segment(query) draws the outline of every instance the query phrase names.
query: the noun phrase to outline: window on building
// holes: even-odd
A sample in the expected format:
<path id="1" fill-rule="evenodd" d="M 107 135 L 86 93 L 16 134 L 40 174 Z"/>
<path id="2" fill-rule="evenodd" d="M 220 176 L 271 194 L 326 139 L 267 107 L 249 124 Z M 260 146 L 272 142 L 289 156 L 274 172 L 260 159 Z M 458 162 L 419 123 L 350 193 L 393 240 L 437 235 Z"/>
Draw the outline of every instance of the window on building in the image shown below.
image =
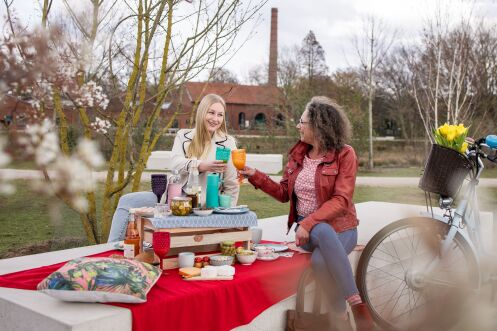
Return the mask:
<path id="1" fill-rule="evenodd" d="M 243 112 L 239 113 L 238 118 L 238 125 L 240 129 L 244 129 L 246 127 L 245 124 L 245 114 L 246 113 Z"/>
<path id="2" fill-rule="evenodd" d="M 258 113 L 255 117 L 255 126 L 258 128 L 264 128 L 266 125 L 266 117 L 264 113 Z"/>
<path id="3" fill-rule="evenodd" d="M 276 117 L 275 124 L 278 127 L 283 127 L 285 126 L 285 122 L 283 114 L 279 113 L 278 113 Z"/>

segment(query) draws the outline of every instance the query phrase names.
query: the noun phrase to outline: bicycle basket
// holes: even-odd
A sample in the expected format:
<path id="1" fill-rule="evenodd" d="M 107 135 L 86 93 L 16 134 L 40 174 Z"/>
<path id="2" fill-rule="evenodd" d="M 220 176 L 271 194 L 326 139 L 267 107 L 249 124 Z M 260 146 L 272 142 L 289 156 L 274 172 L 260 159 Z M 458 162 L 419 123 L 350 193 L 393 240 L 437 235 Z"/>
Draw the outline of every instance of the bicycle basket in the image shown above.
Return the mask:
<path id="1" fill-rule="evenodd" d="M 425 191 L 442 195 L 443 196 L 455 197 L 463 182 L 472 167 L 470 162 L 466 156 L 452 149 L 435 144 L 433 144 L 425 166 L 424 171 L 419 183 L 419 187 Z"/>

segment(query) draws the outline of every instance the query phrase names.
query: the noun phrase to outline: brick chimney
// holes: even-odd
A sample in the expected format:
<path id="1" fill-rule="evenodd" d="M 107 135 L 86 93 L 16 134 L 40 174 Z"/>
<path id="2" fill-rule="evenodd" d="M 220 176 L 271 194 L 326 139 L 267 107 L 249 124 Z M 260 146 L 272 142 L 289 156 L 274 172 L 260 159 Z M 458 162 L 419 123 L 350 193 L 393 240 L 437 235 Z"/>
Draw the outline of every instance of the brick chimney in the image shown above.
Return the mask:
<path id="1" fill-rule="evenodd" d="M 277 35 L 278 29 L 277 25 L 278 15 L 278 8 L 271 8 L 271 19 L 270 42 L 269 64 L 268 77 L 268 85 L 272 85 L 277 86 L 277 68 L 278 48 Z"/>

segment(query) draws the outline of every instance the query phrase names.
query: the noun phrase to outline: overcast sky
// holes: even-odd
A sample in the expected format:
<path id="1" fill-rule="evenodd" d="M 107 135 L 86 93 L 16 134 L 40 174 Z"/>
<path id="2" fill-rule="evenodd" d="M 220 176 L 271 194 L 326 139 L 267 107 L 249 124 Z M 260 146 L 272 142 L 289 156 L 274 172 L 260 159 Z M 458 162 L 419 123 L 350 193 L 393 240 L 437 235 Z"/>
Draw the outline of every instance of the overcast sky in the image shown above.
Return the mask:
<path id="1" fill-rule="evenodd" d="M 285 46 L 299 45 L 309 30 L 313 30 L 318 40 L 325 50 L 328 67 L 333 71 L 356 63 L 357 59 L 353 51 L 351 39 L 362 31 L 362 23 L 365 18 L 372 15 L 380 19 L 393 30 L 398 30 L 398 39 L 406 42 L 414 40 L 418 37 L 424 23 L 433 16 L 439 3 L 441 8 L 450 12 L 450 16 L 455 20 L 463 15 L 467 15 L 473 7 L 474 17 L 483 16 L 490 20 L 495 22 L 497 15 L 497 1 L 491 0 L 468 1 L 454 0 L 305 0 L 269 0 L 262 12 L 262 21 L 258 24 L 255 36 L 250 40 L 245 45 L 227 66 L 231 70 L 235 71 L 240 78 L 248 77 L 248 69 L 258 64 L 268 62 L 270 22 L 270 7 L 278 7 L 279 41 L 279 49 Z"/>
<path id="2" fill-rule="evenodd" d="M 249 24 L 242 35 L 247 35 L 249 31 L 254 31 L 252 36 L 226 66 L 236 74 L 241 81 L 246 80 L 250 68 L 268 62 L 269 52 L 270 15 L 272 7 L 278 8 L 278 27 L 279 49 L 299 45 L 309 30 L 313 30 L 318 40 L 325 50 L 327 63 L 331 71 L 356 64 L 357 60 L 351 41 L 354 35 L 361 34 L 363 20 L 369 16 L 381 19 L 392 31 L 396 30 L 399 41 L 410 42 L 419 38 L 420 32 L 427 19 L 433 18 L 437 6 L 449 14 L 454 22 L 463 15 L 468 16 L 470 11 L 475 20 L 479 17 L 484 17 L 490 22 L 497 22 L 497 0 L 269 0 L 260 13 L 261 17 L 257 24 Z M 14 0 L 14 5 L 20 17 L 26 22 L 39 21 L 39 0 Z M 0 13 L 3 18 L 4 6 L 2 2 Z M 70 0 L 70 3 L 82 3 L 79 1 Z M 60 6 L 61 0 L 53 0 Z M 185 2 L 185 6 L 191 5 Z"/>

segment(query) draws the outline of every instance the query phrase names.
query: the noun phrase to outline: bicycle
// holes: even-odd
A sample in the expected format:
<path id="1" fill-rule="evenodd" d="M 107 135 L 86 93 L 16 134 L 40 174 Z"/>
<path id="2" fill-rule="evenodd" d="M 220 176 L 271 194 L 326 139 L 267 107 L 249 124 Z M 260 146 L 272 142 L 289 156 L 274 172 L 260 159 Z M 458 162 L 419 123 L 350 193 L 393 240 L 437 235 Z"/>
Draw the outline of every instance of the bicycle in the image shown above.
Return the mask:
<path id="1" fill-rule="evenodd" d="M 433 214 L 433 208 L 424 216 L 398 220 L 388 225 L 375 234 L 365 247 L 358 264 L 356 281 L 360 292 L 378 326 L 387 330 L 426 329 L 427 321 L 438 321 L 433 329 L 444 330 L 455 322 L 453 317 L 441 318 L 461 311 L 464 307 L 464 299 L 471 293 L 477 293 L 483 283 L 493 280 L 494 275 L 488 273 L 481 268 L 481 262 L 487 253 L 483 247 L 480 220 L 480 214 L 476 192 L 479 179 L 484 168 L 483 159 L 497 163 L 497 136 L 491 135 L 473 142 L 465 153 L 470 165 L 469 182 L 457 204 L 457 208 L 453 209 L 454 197 L 440 195 L 439 206 L 444 211 L 442 215 Z"/>

